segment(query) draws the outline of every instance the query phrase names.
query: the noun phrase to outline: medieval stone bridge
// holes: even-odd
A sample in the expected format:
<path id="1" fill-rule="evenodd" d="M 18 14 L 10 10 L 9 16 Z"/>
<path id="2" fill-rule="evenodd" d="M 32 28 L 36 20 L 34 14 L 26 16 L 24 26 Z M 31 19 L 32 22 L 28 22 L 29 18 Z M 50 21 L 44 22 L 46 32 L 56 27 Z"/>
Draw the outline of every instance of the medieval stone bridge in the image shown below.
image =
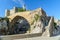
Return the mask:
<path id="1" fill-rule="evenodd" d="M 37 9 L 32 11 L 29 11 L 19 12 L 14 13 L 12 12 L 16 10 L 14 10 L 11 12 L 9 13 L 12 14 L 6 17 L 10 18 L 10 23 L 15 17 L 19 16 L 25 18 L 29 23 L 30 25 L 32 21 L 34 15 L 37 14 L 45 16 L 46 15 L 44 11 L 40 8 Z M 8 13 L 7 12 L 7 14 L 8 14 Z M 18 18 L 17 17 L 17 19 L 18 19 Z"/>
<path id="2" fill-rule="evenodd" d="M 33 28 L 32 26 L 31 28 L 31 25 L 34 19 L 35 14 L 39 14 L 37 15 L 46 17 L 46 14 L 42 8 L 38 8 L 38 9 L 31 11 L 18 12 L 17 13 L 15 9 L 11 11 L 10 10 L 6 12 L 8 14 L 6 14 L 9 19 L 10 23 L 11 23 L 10 26 L 12 25 L 16 25 L 15 24 L 18 20 L 22 18 L 23 19 L 25 19 L 28 23 L 30 27 L 31 31 Z M 19 25 L 21 26 L 20 23 Z M 21 22 L 20 20 L 19 22 Z M 23 23 L 25 23 L 24 21 Z M 28 31 L 28 33 L 29 33 L 29 32 Z"/>
<path id="3" fill-rule="evenodd" d="M 31 12 L 27 11 L 26 12 L 18 12 L 18 13 L 13 14 L 9 16 L 8 17 L 10 21 L 11 22 L 14 18 L 16 18 L 15 20 L 19 18 L 18 16 L 25 18 L 30 23 L 31 21 L 30 21 L 31 20 L 31 15 L 29 13 Z M 17 17 L 17 18 L 16 18 Z"/>

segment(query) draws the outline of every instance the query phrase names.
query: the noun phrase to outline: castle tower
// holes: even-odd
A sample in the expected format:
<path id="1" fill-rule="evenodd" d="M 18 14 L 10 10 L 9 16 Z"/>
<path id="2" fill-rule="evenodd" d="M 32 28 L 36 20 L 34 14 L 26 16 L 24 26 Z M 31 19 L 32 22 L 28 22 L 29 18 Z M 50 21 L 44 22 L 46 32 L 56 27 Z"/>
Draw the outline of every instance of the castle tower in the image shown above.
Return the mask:
<path id="1" fill-rule="evenodd" d="M 7 10 L 6 8 L 5 13 L 5 17 L 9 16 L 10 14 L 10 10 Z"/>
<path id="2" fill-rule="evenodd" d="M 14 8 L 10 10 L 10 15 L 15 14 L 18 10 L 17 6 L 16 8 L 15 6 Z"/>
<path id="3" fill-rule="evenodd" d="M 18 10 L 18 8 L 16 7 L 13 8 L 14 13 L 16 13 Z"/>

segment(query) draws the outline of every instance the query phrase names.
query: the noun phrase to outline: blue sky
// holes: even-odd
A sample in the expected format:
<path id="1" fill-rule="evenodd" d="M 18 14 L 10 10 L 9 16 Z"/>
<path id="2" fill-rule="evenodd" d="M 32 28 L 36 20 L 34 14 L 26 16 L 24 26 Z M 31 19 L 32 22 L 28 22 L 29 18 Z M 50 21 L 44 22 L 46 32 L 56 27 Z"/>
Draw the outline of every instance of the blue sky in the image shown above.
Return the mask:
<path id="1" fill-rule="evenodd" d="M 60 0 L 25 0 L 21 1 L 24 2 L 22 3 L 26 5 L 26 9 L 29 10 L 33 10 L 37 8 L 41 8 L 40 7 L 44 9 L 47 15 L 52 16 L 53 16 L 57 19 L 60 19 Z M 0 0 L 0 17 L 4 17 L 5 15 L 5 9 L 11 9 L 15 6 L 18 7 L 22 7 L 22 6 L 20 2 L 17 1 L 19 0 Z"/>

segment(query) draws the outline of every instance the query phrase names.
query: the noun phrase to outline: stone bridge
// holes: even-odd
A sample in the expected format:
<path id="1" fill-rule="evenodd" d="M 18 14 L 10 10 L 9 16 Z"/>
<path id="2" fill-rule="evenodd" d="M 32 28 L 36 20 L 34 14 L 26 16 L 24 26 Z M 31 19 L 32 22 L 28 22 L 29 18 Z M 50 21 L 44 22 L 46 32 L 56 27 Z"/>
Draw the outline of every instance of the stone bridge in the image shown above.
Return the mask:
<path id="1" fill-rule="evenodd" d="M 41 16 L 46 16 L 46 15 L 42 8 L 38 8 L 38 9 L 31 11 L 18 12 L 12 12 L 16 10 L 14 10 L 10 12 L 10 11 L 11 10 L 7 11 L 7 15 L 9 12 L 9 16 L 6 17 L 8 17 L 11 24 L 10 26 L 12 25 L 16 25 L 14 23 L 19 19 L 23 18 L 24 19 L 28 22 L 28 23 L 30 26 L 33 21 L 35 13 L 36 14 L 41 15 L 39 16 L 43 15 Z M 32 29 L 32 27 L 29 28 Z"/>
<path id="2" fill-rule="evenodd" d="M 20 17 L 21 17 L 25 18 L 30 24 L 31 20 L 31 16 L 30 13 L 29 15 L 30 11 L 25 11 L 27 12 L 20 12 L 13 14 L 9 16 L 8 17 L 10 21 L 11 22 L 15 17 L 15 20 L 19 18 Z M 17 18 L 16 19 L 16 17 L 17 17 Z"/>
<path id="3" fill-rule="evenodd" d="M 38 8 L 38 9 L 32 11 L 28 11 L 20 12 L 15 12 L 15 10 L 10 11 L 9 9 L 6 13 L 6 15 L 10 15 L 6 17 L 10 18 L 10 23 L 15 17 L 19 16 L 25 18 L 29 23 L 30 24 L 31 24 L 34 14 L 38 14 L 41 15 L 46 16 L 46 14 L 42 8 Z M 17 17 L 15 20 L 18 19 Z M 15 9 L 16 9 L 16 8 L 15 7 Z M 14 12 L 13 13 L 13 11 L 14 11 Z"/>

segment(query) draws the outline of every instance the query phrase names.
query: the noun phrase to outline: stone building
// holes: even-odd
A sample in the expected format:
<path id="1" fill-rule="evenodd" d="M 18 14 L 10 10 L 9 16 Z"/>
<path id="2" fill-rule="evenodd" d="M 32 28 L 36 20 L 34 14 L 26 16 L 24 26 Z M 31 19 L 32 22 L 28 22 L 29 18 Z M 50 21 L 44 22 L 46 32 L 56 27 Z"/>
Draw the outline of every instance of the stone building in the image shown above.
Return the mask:
<path id="1" fill-rule="evenodd" d="M 18 9 L 19 8 L 15 7 L 11 10 L 6 10 L 5 12 L 5 16 L 9 18 L 10 23 L 10 27 L 14 27 L 12 26 L 16 27 L 16 26 L 20 28 L 20 34 L 22 32 L 27 34 L 32 33 L 30 34 L 37 33 L 42 33 L 42 36 L 52 36 L 53 35 L 54 23 L 54 17 L 48 16 L 47 16 L 45 11 L 41 8 L 39 8 L 35 10 L 29 11 L 24 11 L 26 10 L 22 11 L 18 11 Z M 25 33 L 24 31 L 25 29 Z M 22 31 L 21 32 L 21 30 L 22 30 Z"/>

